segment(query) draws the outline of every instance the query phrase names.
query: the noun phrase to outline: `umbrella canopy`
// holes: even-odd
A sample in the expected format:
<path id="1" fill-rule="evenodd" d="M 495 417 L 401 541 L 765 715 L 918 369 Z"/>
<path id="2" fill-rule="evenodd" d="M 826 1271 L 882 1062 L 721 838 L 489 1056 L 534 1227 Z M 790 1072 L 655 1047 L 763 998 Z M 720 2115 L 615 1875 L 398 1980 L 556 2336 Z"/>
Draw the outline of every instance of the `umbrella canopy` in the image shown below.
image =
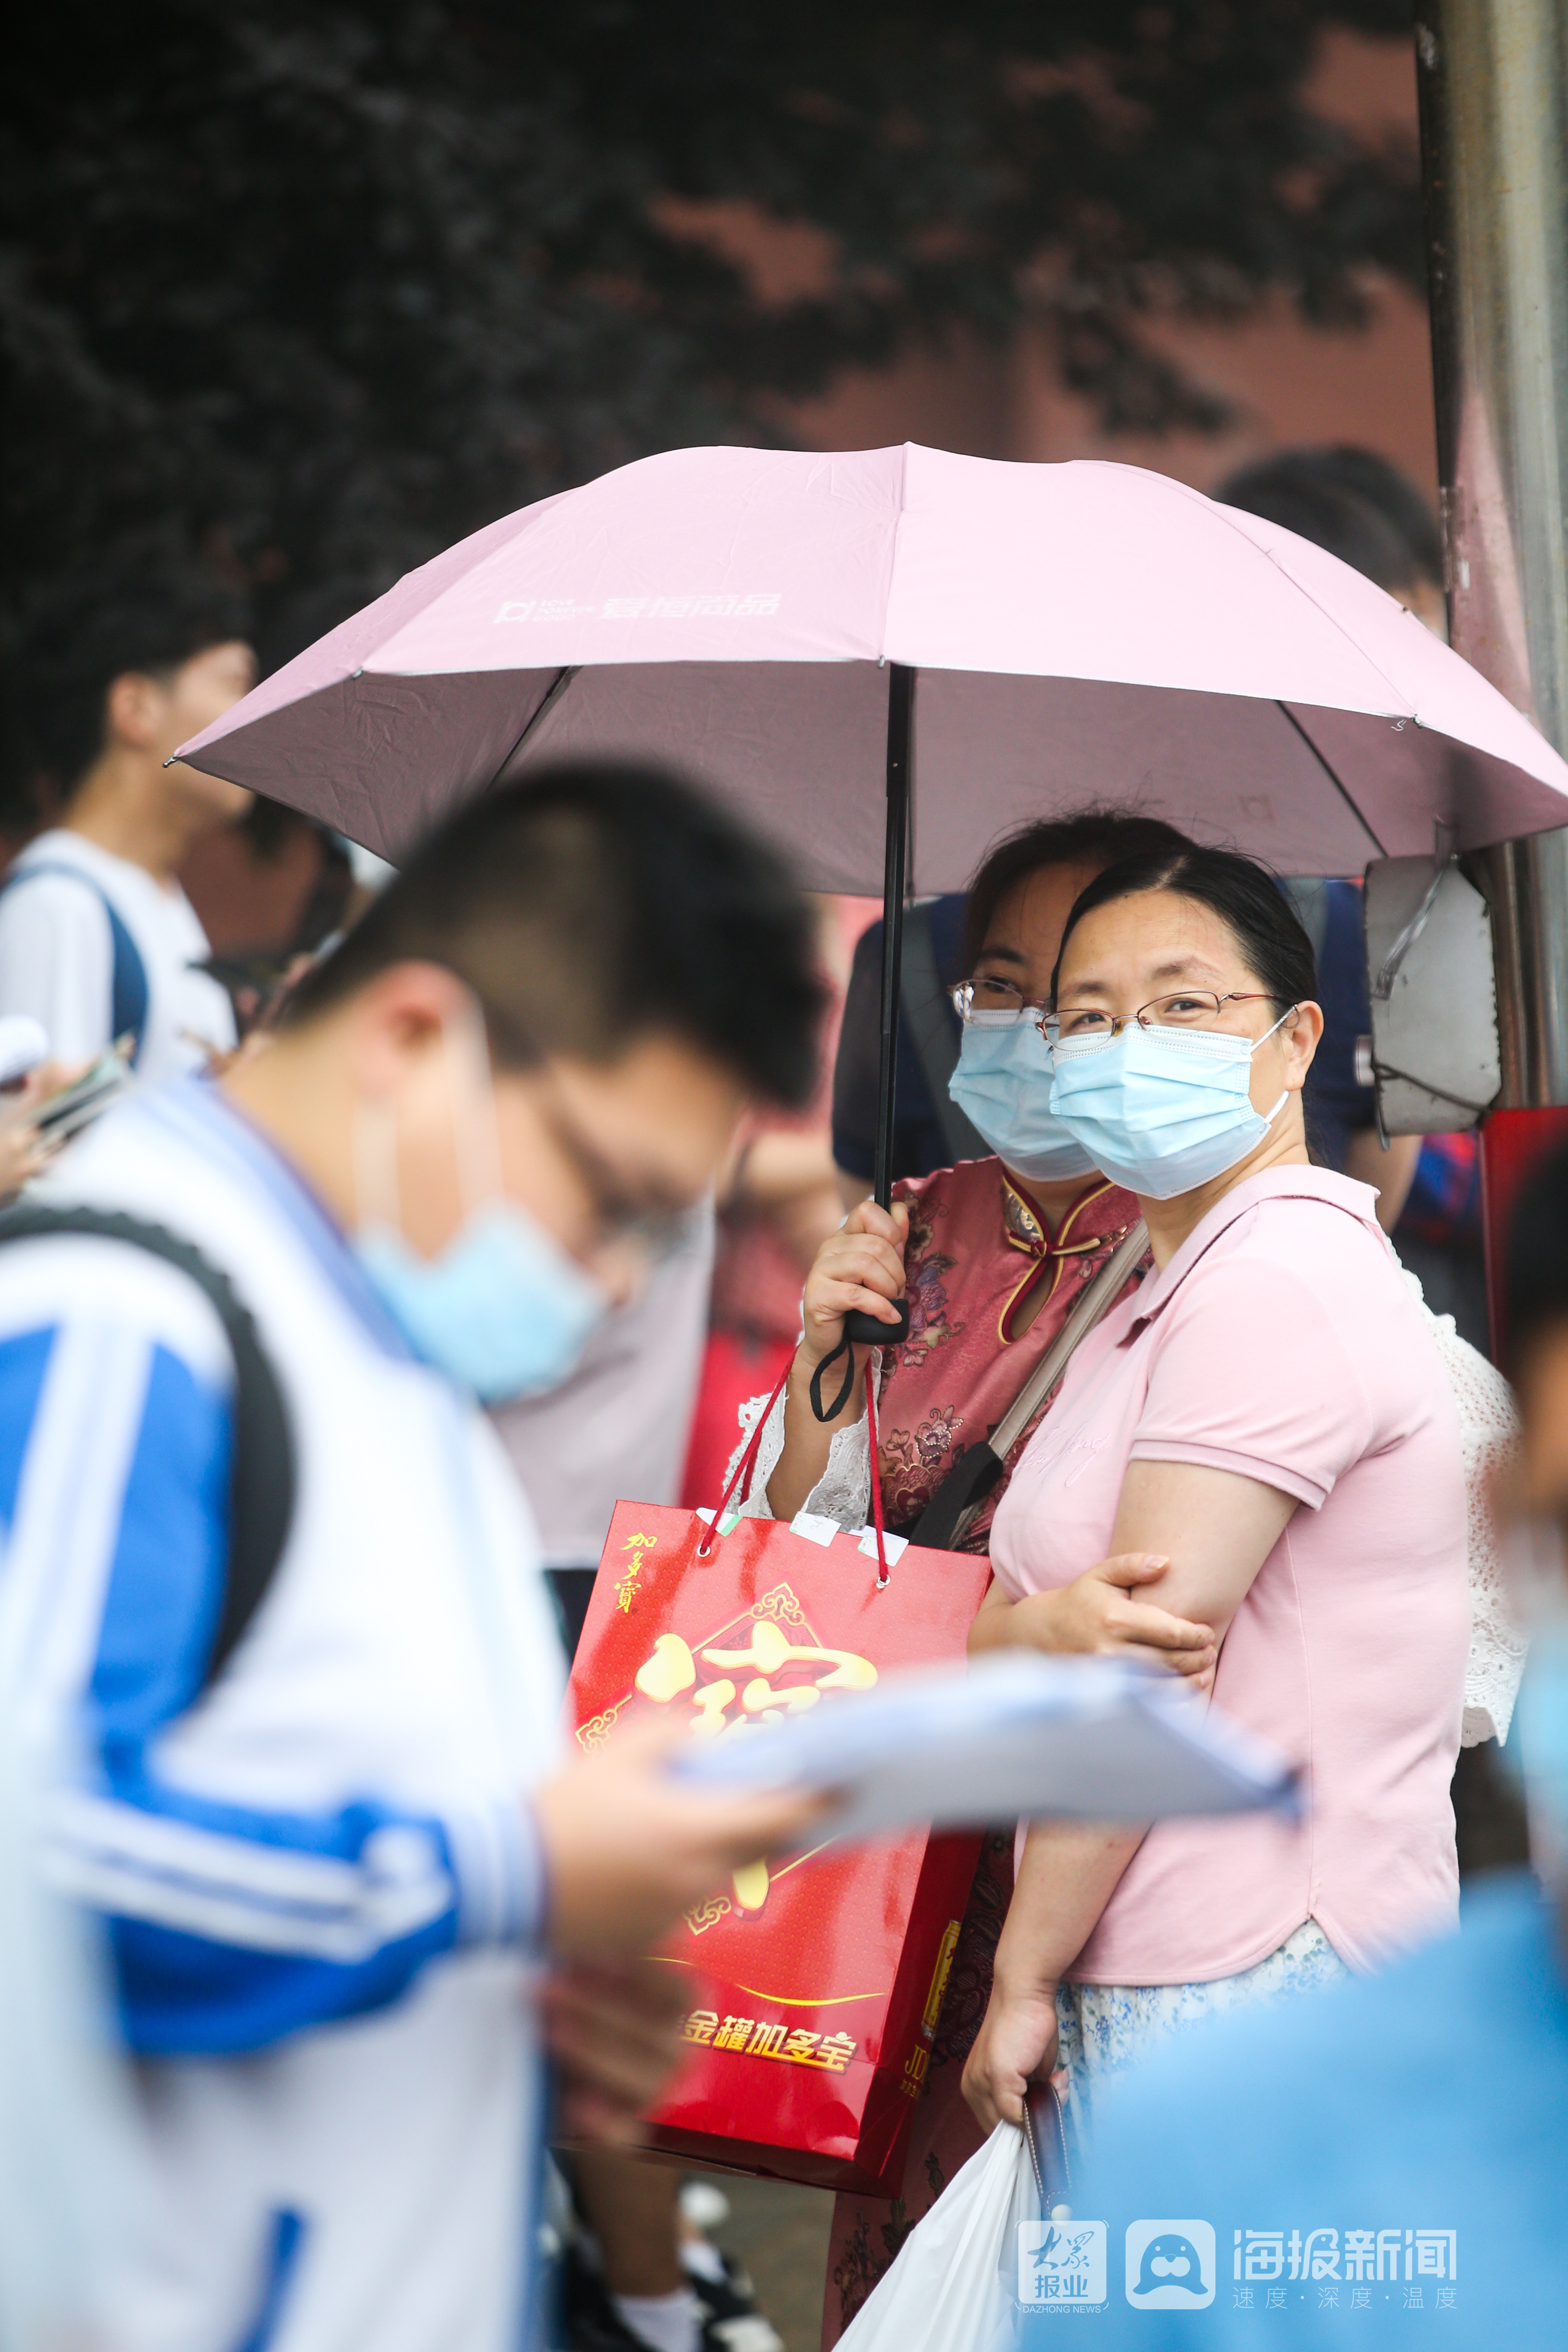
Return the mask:
<path id="1" fill-rule="evenodd" d="M 834 455 L 703 447 L 647 458 L 498 522 L 437 557 L 268 679 L 179 756 L 312 814 L 394 860 L 463 798 L 547 759 L 626 753 L 667 759 L 729 799 L 785 848 L 813 887 L 864 892 L 882 882 L 890 678 L 913 670 L 911 887 L 919 893 L 961 886 L 987 841 L 1008 824 L 1097 800 L 1131 801 L 1199 835 L 1258 852 L 1287 874 L 1346 874 L 1377 856 L 1428 852 L 1440 818 L 1468 848 L 1568 823 L 1568 766 L 1494 689 L 1380 589 L 1297 536 L 1149 471 L 1105 463 L 1004 464 L 909 446 Z"/>

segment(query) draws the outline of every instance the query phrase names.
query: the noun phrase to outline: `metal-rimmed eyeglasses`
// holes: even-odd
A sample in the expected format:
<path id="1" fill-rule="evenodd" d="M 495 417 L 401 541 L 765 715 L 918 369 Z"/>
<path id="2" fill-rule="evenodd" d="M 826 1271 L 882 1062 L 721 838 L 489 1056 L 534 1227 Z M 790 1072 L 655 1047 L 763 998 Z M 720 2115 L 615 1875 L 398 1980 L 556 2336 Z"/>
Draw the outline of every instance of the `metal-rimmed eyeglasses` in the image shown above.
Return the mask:
<path id="1" fill-rule="evenodd" d="M 965 1026 L 1005 1028 L 1016 1026 L 1026 1018 L 1035 1025 L 1041 1025 L 1049 1010 L 1046 1003 L 1028 1001 L 1014 982 L 983 973 L 963 982 L 950 990 L 951 1002 Z"/>
<path id="2" fill-rule="evenodd" d="M 1118 1016 L 1092 1007 L 1068 1007 L 1056 1012 L 1043 1003 L 1029 1001 L 1014 982 L 989 975 L 978 975 L 951 990 L 952 1005 L 965 1025 L 988 1028 L 1011 1028 L 1027 1021 L 1040 1029 L 1053 1048 L 1066 1045 L 1069 1051 L 1088 1051 L 1110 1043 L 1128 1025 L 1203 1030 L 1222 1024 L 1225 1004 L 1235 1002 L 1284 1003 L 1266 991 L 1215 992 L 1184 989 L 1152 1000 L 1130 1015 Z"/>
<path id="3" fill-rule="evenodd" d="M 1054 1053 L 1088 1054 L 1109 1045 L 1128 1025 L 1190 1031 L 1214 1031 L 1222 1027 L 1226 1004 L 1258 1001 L 1279 1004 L 1285 1001 L 1263 991 L 1217 992 L 1187 989 L 1152 1000 L 1130 1015 L 1114 1015 L 1096 1007 L 1069 1006 L 1041 1013 L 1041 1029 Z"/>

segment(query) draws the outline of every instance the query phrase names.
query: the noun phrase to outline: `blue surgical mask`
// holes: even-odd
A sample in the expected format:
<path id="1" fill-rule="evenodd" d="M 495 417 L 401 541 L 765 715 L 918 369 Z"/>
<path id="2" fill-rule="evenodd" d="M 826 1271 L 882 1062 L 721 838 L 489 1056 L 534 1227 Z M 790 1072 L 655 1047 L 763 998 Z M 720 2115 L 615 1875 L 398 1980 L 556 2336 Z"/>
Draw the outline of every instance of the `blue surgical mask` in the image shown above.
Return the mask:
<path id="1" fill-rule="evenodd" d="M 1283 1091 L 1266 1117 L 1250 1101 L 1250 1064 L 1258 1041 L 1224 1032 L 1142 1025 L 1131 1020 L 1113 1041 L 1076 1054 L 1070 1039 L 1058 1041 L 1052 1052 L 1051 1110 L 1107 1177 L 1142 1197 L 1163 1201 L 1192 1191 L 1233 1168 L 1258 1146 L 1289 1097 Z M 1272 1035 L 1289 1013 L 1264 1034 Z"/>
<path id="2" fill-rule="evenodd" d="M 381 1224 L 356 1236 L 357 1256 L 384 1305 L 417 1352 L 489 1404 L 517 1399 L 555 1387 L 573 1371 L 588 1337 L 608 1309 L 606 1296 L 545 1229 L 513 1202 L 497 1198 L 469 1215 L 448 1245 L 433 1260 L 421 1259 L 397 1230 Z"/>
<path id="3" fill-rule="evenodd" d="M 1094 1174 L 1097 1164 L 1054 1115 L 1049 1104 L 1053 1072 L 1050 1051 L 1036 1021 L 1027 1018 L 990 1026 L 983 1020 L 964 1024 L 959 1059 L 949 1083 L 950 1096 L 1007 1167 L 1025 1178 L 1043 1182 L 1072 1180 Z"/>
<path id="4" fill-rule="evenodd" d="M 363 1270 L 389 1314 L 419 1354 L 488 1404 L 502 1402 L 553 1388 L 573 1371 L 590 1334 L 609 1308 L 608 1296 L 538 1220 L 505 1195 L 502 1186 L 500 1136 L 483 1019 L 477 1007 L 448 1024 L 446 1036 L 458 1171 L 467 1207 L 462 1224 L 437 1256 L 426 1260 L 412 1248 L 403 1233 L 398 1194 L 395 1121 L 389 1105 L 359 1104 L 355 1119 L 356 1183 L 362 1213 L 353 1244 Z"/>

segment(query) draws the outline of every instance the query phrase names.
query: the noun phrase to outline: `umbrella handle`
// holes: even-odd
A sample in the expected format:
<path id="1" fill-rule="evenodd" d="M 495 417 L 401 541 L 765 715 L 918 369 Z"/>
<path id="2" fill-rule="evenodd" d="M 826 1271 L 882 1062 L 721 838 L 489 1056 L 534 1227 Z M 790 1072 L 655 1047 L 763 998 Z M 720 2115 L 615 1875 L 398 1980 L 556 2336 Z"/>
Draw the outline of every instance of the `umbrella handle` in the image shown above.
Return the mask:
<path id="1" fill-rule="evenodd" d="M 908 1298 L 904 1297 L 889 1302 L 897 1310 L 900 1319 L 896 1324 L 881 1319 L 862 1309 L 849 1309 L 844 1317 L 844 1339 L 852 1344 L 882 1347 L 898 1346 L 908 1339 L 910 1326 Z"/>

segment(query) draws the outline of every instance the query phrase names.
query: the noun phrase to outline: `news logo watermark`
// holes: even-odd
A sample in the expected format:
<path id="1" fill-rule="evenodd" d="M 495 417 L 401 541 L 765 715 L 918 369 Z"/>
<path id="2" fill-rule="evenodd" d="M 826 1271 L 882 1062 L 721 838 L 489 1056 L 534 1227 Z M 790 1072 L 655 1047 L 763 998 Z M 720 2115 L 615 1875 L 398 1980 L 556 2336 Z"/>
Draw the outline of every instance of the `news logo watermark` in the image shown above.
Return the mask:
<path id="1" fill-rule="evenodd" d="M 1105 2221 L 1051 2217 L 1018 2224 L 1018 2302 L 1026 2310 L 1055 2312 L 1089 2310 L 1104 2305 L 1108 2298 L 1108 2225 Z"/>
<path id="2" fill-rule="evenodd" d="M 1125 2241 L 1125 2289 L 1127 2301 L 1133 2308 L 1152 2311 L 1203 2308 L 1214 2303 L 1216 2279 L 1215 2231 L 1211 2222 L 1196 2218 L 1141 2219 L 1128 2226 Z"/>
<path id="3" fill-rule="evenodd" d="M 1292 2308 L 1369 2310 L 1385 2307 L 1457 2309 L 1458 2233 L 1456 2229 L 1402 2225 L 1374 2229 L 1320 2225 L 1305 2231 L 1237 2229 L 1233 2232 L 1232 2287 L 1233 2307 L 1283 2310 Z"/>

